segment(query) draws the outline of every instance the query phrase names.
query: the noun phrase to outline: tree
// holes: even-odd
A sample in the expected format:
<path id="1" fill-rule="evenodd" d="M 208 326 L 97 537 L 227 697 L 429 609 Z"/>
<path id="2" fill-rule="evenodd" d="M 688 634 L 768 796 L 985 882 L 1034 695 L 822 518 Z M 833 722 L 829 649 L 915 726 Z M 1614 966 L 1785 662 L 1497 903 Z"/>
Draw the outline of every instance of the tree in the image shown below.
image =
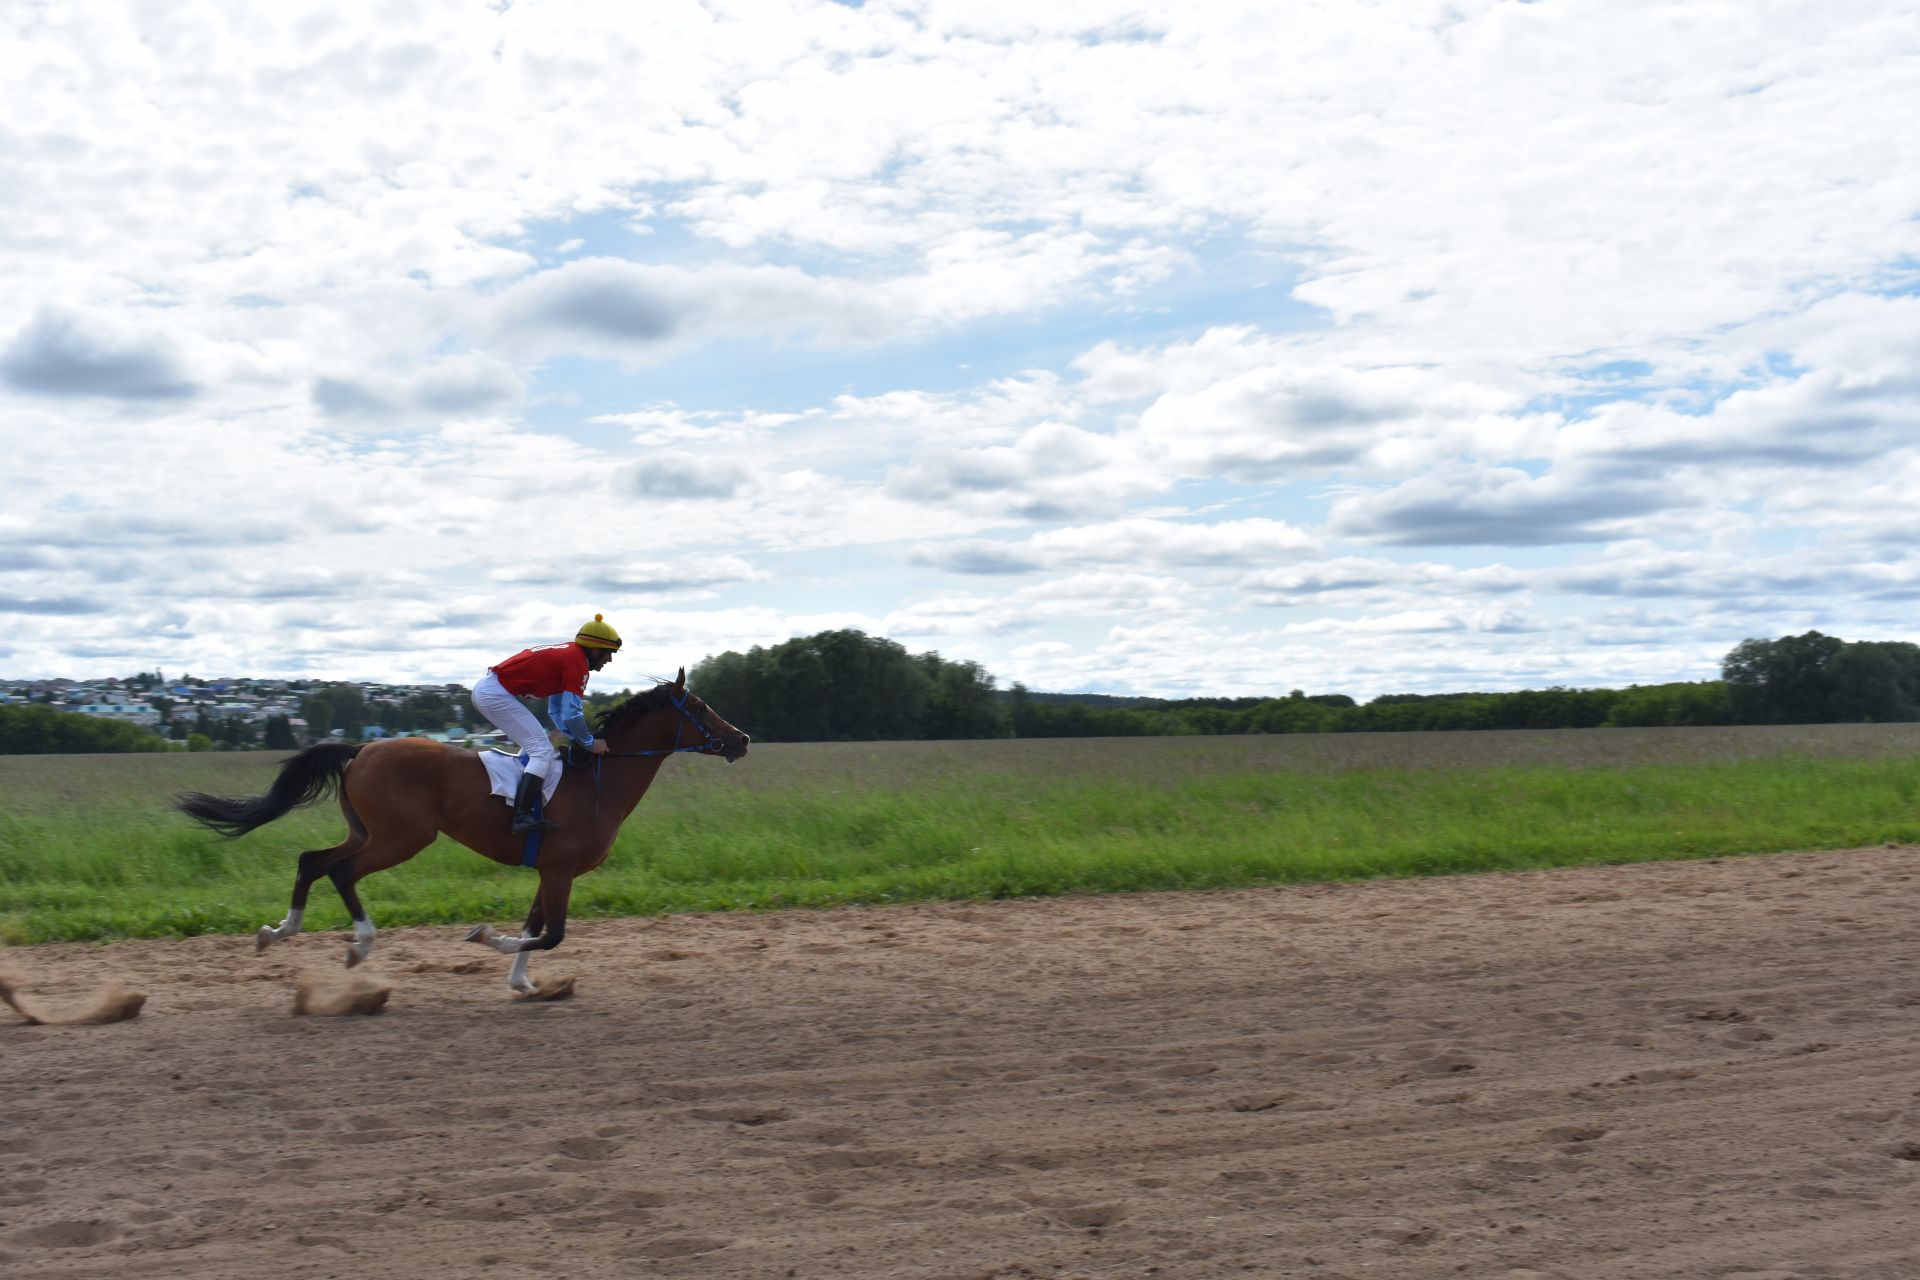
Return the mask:
<path id="1" fill-rule="evenodd" d="M 0 705 L 0 754 L 57 754 L 164 751 L 164 741 L 148 729 L 133 724 L 74 713 L 58 711 L 43 704 Z"/>
<path id="2" fill-rule="evenodd" d="M 328 736 L 333 726 L 331 701 L 317 695 L 309 695 L 300 701 L 301 716 L 307 723 L 307 732 L 310 737 L 320 739 Z"/>
<path id="3" fill-rule="evenodd" d="M 1012 731 L 1011 721 L 995 697 L 995 679 L 978 664 L 970 661 L 952 662 L 941 659 L 937 653 L 921 654 L 920 662 L 928 677 L 928 698 L 922 722 L 922 736 L 932 739 L 977 739 L 1009 736 Z"/>
<path id="4" fill-rule="evenodd" d="M 1829 718 L 1835 721 L 1868 721 L 1883 722 L 1920 720 L 1920 646 L 1904 642 L 1858 642 L 1846 645 L 1827 665 Z"/>
<path id="5" fill-rule="evenodd" d="M 694 667 L 691 678 L 701 695 L 764 741 L 911 739 L 924 736 L 923 717 L 931 690 L 931 679 L 922 663 L 893 641 L 868 636 L 858 630 L 840 630 L 796 638 L 777 645 L 710 656 Z"/>
<path id="6" fill-rule="evenodd" d="M 1847 645 L 1844 641 L 1811 630 L 1801 635 L 1769 640 L 1745 639 L 1723 659 L 1722 670 L 1735 720 L 1745 723 L 1818 723 L 1832 719 L 1833 677 L 1828 667 Z"/>
<path id="7" fill-rule="evenodd" d="M 264 747 L 274 750 L 293 750 L 298 746 L 288 717 L 281 715 L 268 716 L 265 727 L 264 738 Z"/>
<path id="8" fill-rule="evenodd" d="M 331 710 L 333 727 L 343 729 L 348 737 L 358 737 L 367 720 L 364 695 L 358 687 L 350 685 L 331 685 L 322 690 L 320 695 L 328 704 Z"/>

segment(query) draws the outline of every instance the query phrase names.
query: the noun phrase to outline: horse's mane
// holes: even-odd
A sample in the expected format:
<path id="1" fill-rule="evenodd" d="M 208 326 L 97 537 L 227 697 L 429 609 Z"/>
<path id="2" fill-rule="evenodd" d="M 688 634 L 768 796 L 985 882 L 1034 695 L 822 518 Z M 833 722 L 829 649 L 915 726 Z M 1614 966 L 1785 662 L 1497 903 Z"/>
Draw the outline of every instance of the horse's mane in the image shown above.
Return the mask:
<path id="1" fill-rule="evenodd" d="M 598 713 L 592 721 L 592 729 L 596 735 L 619 730 L 645 714 L 670 705 L 675 685 L 663 683 L 651 689 L 634 694 Z"/>

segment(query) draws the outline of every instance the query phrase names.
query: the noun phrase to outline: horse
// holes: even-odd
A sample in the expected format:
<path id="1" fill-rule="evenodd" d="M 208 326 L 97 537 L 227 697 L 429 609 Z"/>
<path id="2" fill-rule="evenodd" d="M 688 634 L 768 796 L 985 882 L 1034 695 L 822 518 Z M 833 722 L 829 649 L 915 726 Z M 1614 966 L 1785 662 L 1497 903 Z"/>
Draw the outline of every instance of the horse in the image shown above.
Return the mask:
<path id="1" fill-rule="evenodd" d="M 529 852 L 528 837 L 511 835 L 508 807 L 493 793 L 480 754 L 426 739 L 400 738 L 366 744 L 318 743 L 285 760 L 266 795 L 232 799 L 191 792 L 175 798 L 175 808 L 226 838 L 237 838 L 335 790 L 350 833 L 339 845 L 301 853 L 289 911 L 280 923 L 259 929 L 255 952 L 299 933 L 310 887 L 323 875 L 331 879 L 354 923 L 346 963 L 350 969 L 368 958 L 377 932 L 356 891 L 358 880 L 411 859 L 443 832 L 479 854 L 506 865 L 522 865 Z M 668 755 L 681 753 L 716 755 L 732 763 L 747 754 L 751 739 L 687 689 L 684 667 L 674 680 L 632 696 L 596 717 L 594 729 L 609 747 L 604 756 L 589 755 L 590 768 L 570 768 L 545 811 L 554 828 L 541 833 L 534 862 L 540 881 L 521 935 L 496 934 L 486 923 L 471 929 L 466 939 L 514 956 L 507 985 L 520 996 L 539 992 L 525 971 L 532 952 L 552 950 L 563 941 L 572 883 L 607 859 L 619 828 L 646 793 Z"/>

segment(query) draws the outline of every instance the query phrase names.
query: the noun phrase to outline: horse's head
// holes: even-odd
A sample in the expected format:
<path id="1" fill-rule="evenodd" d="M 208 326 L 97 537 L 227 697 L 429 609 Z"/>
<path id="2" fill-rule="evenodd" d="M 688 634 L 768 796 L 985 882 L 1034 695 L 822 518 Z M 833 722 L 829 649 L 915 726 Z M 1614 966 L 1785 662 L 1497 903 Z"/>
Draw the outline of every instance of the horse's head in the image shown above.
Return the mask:
<path id="1" fill-rule="evenodd" d="M 672 685 L 674 702 L 708 738 L 708 745 L 699 753 L 722 756 L 729 763 L 735 762 L 748 753 L 751 738 L 722 717 L 687 688 L 685 667 L 681 667 Z"/>
<path id="2" fill-rule="evenodd" d="M 595 726 L 617 753 L 629 755 L 664 755 L 688 752 L 721 756 L 731 763 L 747 754 L 751 740 L 687 688 L 685 668 L 681 668 L 675 679 L 635 696 L 601 714 Z"/>

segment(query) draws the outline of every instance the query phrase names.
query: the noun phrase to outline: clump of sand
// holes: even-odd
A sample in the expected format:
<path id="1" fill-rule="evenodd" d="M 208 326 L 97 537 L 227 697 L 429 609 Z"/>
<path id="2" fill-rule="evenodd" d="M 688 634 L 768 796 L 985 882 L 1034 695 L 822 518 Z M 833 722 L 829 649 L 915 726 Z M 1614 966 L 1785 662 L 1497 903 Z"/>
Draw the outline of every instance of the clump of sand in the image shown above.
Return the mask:
<path id="1" fill-rule="evenodd" d="M 575 976 L 551 979 L 536 979 L 536 988 L 533 992 L 517 993 L 514 998 L 521 1001 L 553 1001 L 571 998 L 575 992 Z"/>
<path id="2" fill-rule="evenodd" d="M 103 987 L 88 1001 L 73 1009 L 55 1011 L 22 995 L 23 980 L 16 974 L 0 970 L 0 999 L 30 1025 L 97 1025 L 125 1021 L 138 1015 L 146 1000 L 146 994 L 127 990 L 115 982 Z"/>
<path id="3" fill-rule="evenodd" d="M 330 1017 L 379 1014 L 384 1010 L 391 992 L 391 983 L 361 975 L 356 975 L 343 980 L 326 978 L 301 977 L 296 984 L 293 1015 Z"/>

